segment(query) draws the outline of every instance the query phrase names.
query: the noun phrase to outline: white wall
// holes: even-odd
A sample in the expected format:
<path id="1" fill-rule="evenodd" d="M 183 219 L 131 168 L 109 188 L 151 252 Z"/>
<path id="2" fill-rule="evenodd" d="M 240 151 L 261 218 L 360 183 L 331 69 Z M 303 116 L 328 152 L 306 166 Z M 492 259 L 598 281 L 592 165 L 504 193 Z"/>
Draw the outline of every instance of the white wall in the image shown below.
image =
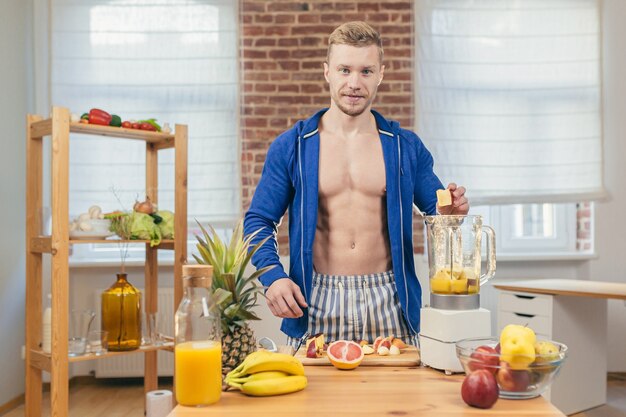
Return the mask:
<path id="1" fill-rule="evenodd" d="M 610 202 L 597 204 L 596 215 L 596 250 L 599 255 L 598 259 L 588 263 L 586 272 L 592 280 L 621 282 L 626 283 L 626 270 L 623 266 L 626 252 L 626 223 L 623 218 L 626 211 L 626 35 L 626 2 L 622 0 L 603 0 L 603 20 L 604 86 L 604 115 L 603 119 L 604 139 L 604 163 L 605 185 L 611 196 Z M 626 371 L 626 303 L 612 299 L 609 303 L 609 371 Z"/>
<path id="2" fill-rule="evenodd" d="M 0 96 L 0 198 L 1 205 L 0 228 L 2 235 L 0 239 L 0 350 L 0 405 L 16 397 L 24 392 L 24 363 L 21 358 L 21 347 L 24 342 L 25 264 L 25 123 L 27 109 L 29 105 L 27 79 L 27 43 L 29 3 L 22 0 L 3 0 L 0 12 Z"/>

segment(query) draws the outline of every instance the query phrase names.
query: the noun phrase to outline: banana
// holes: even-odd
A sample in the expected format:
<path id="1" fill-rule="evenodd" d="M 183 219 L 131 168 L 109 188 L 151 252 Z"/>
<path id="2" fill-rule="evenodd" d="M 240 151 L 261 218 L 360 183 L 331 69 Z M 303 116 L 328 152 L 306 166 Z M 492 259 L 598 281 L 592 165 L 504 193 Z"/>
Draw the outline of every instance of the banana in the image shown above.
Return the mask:
<path id="1" fill-rule="evenodd" d="M 293 356 L 280 353 L 270 353 L 263 355 L 256 355 L 248 361 L 248 357 L 244 362 L 244 366 L 240 372 L 242 374 L 253 374 L 266 371 L 282 371 L 292 375 L 304 376 L 304 368 L 301 362 Z"/>
<path id="2" fill-rule="evenodd" d="M 242 372 L 243 368 L 254 360 L 258 360 L 259 358 L 264 356 L 271 355 L 272 352 L 265 350 L 258 350 L 247 355 L 242 363 L 226 375 L 226 380 L 234 378 L 245 377 L 246 373 Z"/>
<path id="3" fill-rule="evenodd" d="M 261 380 L 272 379 L 280 378 L 289 376 L 289 374 L 285 372 L 279 371 L 264 371 L 247 376 L 243 377 L 235 378 L 227 378 L 226 382 L 230 385 L 235 384 L 243 384 L 249 382 Z"/>
<path id="4" fill-rule="evenodd" d="M 271 379 L 259 380 L 244 383 L 241 387 L 242 392 L 251 396 L 268 396 L 285 394 L 299 391 L 303 389 L 307 386 L 307 378 L 304 376 L 298 375 L 296 376 L 289 376 Z"/>

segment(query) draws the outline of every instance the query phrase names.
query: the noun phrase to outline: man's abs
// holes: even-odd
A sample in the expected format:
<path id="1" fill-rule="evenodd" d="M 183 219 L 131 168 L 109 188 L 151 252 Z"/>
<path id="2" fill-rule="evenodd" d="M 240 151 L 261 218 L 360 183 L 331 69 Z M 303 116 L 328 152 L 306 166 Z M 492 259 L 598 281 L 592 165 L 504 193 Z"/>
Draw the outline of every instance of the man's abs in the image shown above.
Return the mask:
<path id="1" fill-rule="evenodd" d="M 369 274 L 391 270 L 391 260 L 388 235 L 384 210 L 380 209 L 381 203 L 379 200 L 377 209 L 368 205 L 350 204 L 340 208 L 336 207 L 331 216 L 324 216 L 318 211 L 318 221 L 315 238 L 313 258 L 315 270 L 319 273 L 333 275 L 356 275 Z"/>

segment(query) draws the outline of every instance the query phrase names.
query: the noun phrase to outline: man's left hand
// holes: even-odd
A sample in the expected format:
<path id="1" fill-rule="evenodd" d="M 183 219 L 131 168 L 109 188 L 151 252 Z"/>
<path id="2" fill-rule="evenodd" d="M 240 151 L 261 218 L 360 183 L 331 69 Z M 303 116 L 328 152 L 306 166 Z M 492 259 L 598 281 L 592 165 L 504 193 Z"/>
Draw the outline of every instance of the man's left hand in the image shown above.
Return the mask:
<path id="1" fill-rule="evenodd" d="M 468 199 L 465 196 L 466 189 L 462 186 L 458 186 L 454 183 L 450 183 L 447 187 L 451 194 L 452 200 L 452 204 L 448 206 L 443 207 L 437 206 L 437 209 L 440 214 L 447 215 L 467 215 L 470 207 Z"/>

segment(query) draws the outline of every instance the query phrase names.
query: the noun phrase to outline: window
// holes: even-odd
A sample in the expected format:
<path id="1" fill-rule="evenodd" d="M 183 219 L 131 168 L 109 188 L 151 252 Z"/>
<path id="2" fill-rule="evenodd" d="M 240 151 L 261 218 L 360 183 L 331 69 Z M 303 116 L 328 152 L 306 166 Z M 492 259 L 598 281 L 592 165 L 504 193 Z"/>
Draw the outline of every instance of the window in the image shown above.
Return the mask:
<path id="1" fill-rule="evenodd" d="M 187 124 L 189 128 L 188 206 L 189 226 L 192 238 L 196 220 L 220 227 L 230 225 L 240 217 L 238 126 L 237 4 L 227 0 L 183 0 L 165 2 L 161 0 L 93 0 L 87 1 L 53 0 L 51 4 L 50 91 L 52 104 L 69 107 L 72 113 L 80 114 L 96 107 L 120 115 L 123 120 L 156 118 L 159 123 L 168 122 L 173 129 L 175 123 Z M 92 204 L 98 204 L 106 211 L 131 208 L 135 200 L 145 198 L 145 147 L 144 143 L 120 140 L 113 147 L 110 139 L 104 140 L 76 135 L 71 142 L 70 157 L 70 216 L 85 212 Z M 167 150 L 159 153 L 159 208 L 174 210 L 173 151 Z M 74 258 L 119 256 L 116 248 L 78 245 L 74 249 Z"/>
<path id="2" fill-rule="evenodd" d="M 545 203 L 541 204 L 526 204 L 479 206 L 470 208 L 472 213 L 483 215 L 484 223 L 493 227 L 497 234 L 496 245 L 498 256 L 502 258 L 520 259 L 529 256 L 535 258 L 542 258 L 567 257 L 577 252 L 577 204 L 556 204 Z"/>
<path id="3" fill-rule="evenodd" d="M 605 194 L 602 178 L 600 35 L 599 0 L 501 0 L 417 0 L 415 4 L 416 22 L 416 117 L 419 135 L 433 154 L 436 171 L 444 183 L 455 182 L 467 186 L 473 212 L 486 216 L 485 224 L 490 224 L 498 231 L 497 248 L 504 255 L 563 253 L 575 252 L 577 243 L 577 219 L 575 202 L 592 200 Z"/>

